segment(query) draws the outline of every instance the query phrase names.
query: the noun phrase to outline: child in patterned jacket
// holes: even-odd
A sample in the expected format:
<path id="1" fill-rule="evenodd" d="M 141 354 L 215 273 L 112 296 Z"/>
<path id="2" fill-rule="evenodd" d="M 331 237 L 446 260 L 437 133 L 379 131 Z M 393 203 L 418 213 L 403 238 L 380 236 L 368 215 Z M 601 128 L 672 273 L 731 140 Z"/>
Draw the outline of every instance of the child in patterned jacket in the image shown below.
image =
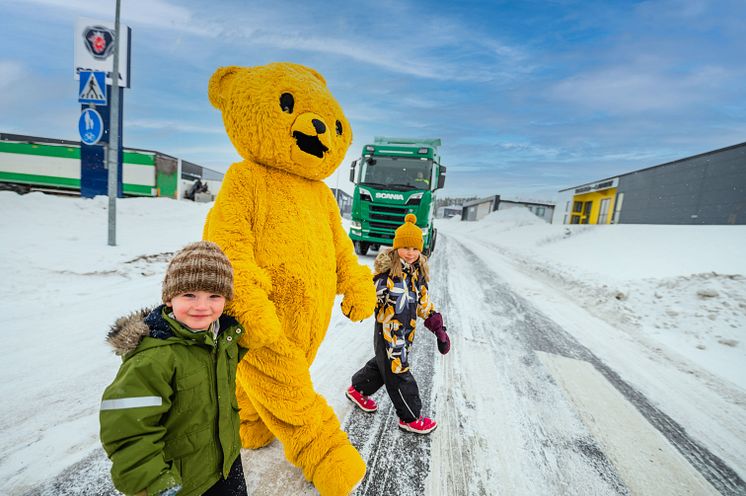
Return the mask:
<path id="1" fill-rule="evenodd" d="M 405 223 L 397 229 L 392 249 L 383 251 L 376 257 L 374 275 L 378 299 L 375 314 L 376 318 L 374 338 L 375 356 L 353 375 L 351 384 L 345 395 L 357 406 L 367 413 L 377 411 L 377 404 L 370 396 L 384 385 L 399 417 L 399 427 L 404 430 L 420 434 L 431 433 L 438 424 L 430 418 L 421 416 L 421 402 L 417 384 L 410 370 L 409 355 L 414 338 L 417 315 L 425 320 L 425 326 L 436 335 L 438 349 L 441 354 L 447 354 L 450 348 L 450 341 L 440 313 L 436 312 L 428 293 L 429 272 L 426 258 L 421 252 L 423 245 L 422 231 L 416 225 L 416 217 L 409 213 L 405 218 Z"/>

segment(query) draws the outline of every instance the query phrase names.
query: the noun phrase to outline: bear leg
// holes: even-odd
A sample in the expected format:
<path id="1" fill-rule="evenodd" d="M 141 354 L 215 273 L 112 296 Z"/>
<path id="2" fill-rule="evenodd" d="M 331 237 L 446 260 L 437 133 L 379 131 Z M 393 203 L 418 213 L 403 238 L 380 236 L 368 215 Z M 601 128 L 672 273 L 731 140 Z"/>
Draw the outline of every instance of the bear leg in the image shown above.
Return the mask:
<path id="1" fill-rule="evenodd" d="M 259 416 L 254 406 L 239 381 L 237 381 L 236 388 L 236 394 L 239 406 L 240 428 L 240 435 L 242 447 L 248 449 L 258 449 L 269 445 L 275 438 L 274 434 L 269 430 Z M 239 371 L 241 366 L 239 363 Z"/>
<path id="2" fill-rule="evenodd" d="M 344 432 L 333 410 L 322 397 L 314 391 L 304 352 L 292 344 L 284 336 L 272 345 L 247 352 L 239 367 L 237 377 L 262 420 L 271 431 L 283 444 L 286 457 L 292 464 L 301 468 L 306 479 L 312 482 L 322 496 L 340 496 L 349 494 L 363 478 L 365 473 L 365 463 Z"/>

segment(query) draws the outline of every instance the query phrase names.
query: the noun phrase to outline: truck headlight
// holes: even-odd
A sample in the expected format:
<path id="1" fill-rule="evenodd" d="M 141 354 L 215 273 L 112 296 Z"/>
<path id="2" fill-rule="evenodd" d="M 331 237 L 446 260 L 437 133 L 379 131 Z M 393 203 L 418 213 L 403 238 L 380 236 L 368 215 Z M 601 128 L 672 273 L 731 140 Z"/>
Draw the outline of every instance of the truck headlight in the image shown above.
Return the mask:
<path id="1" fill-rule="evenodd" d="M 357 221 L 351 221 L 351 225 L 350 223 L 351 229 L 361 230 L 361 223 Z"/>
<path id="2" fill-rule="evenodd" d="M 419 204 L 423 196 L 423 192 L 419 192 L 412 195 L 407 199 L 406 204 Z"/>

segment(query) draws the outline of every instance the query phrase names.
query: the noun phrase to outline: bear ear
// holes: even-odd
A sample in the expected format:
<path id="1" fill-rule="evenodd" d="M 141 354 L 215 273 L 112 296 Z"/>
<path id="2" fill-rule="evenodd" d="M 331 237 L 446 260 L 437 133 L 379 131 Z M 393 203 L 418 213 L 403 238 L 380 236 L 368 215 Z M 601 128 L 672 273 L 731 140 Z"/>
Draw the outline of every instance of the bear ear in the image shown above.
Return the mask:
<path id="1" fill-rule="evenodd" d="M 303 66 L 305 67 L 303 68 L 313 75 L 322 82 L 325 87 L 327 83 L 325 79 L 320 73 L 315 70 L 311 68 Z"/>
<path id="2" fill-rule="evenodd" d="M 209 80 L 208 91 L 208 96 L 211 103 L 216 108 L 221 110 L 224 102 L 224 95 L 229 83 L 234 79 L 236 75 L 240 72 L 241 68 L 237 66 L 219 67 Z"/>

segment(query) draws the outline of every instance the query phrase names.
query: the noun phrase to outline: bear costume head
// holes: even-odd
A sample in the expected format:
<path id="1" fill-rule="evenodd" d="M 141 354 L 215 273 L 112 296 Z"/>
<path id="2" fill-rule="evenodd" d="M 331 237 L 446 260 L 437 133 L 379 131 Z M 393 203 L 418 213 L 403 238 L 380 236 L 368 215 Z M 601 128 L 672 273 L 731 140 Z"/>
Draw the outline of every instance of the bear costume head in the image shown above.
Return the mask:
<path id="1" fill-rule="evenodd" d="M 218 69 L 209 80 L 209 101 L 222 112 L 225 128 L 235 148 L 243 158 L 265 166 L 282 170 L 312 180 L 321 180 L 331 175 L 343 159 L 352 141 L 352 130 L 340 106 L 327 87 L 325 79 L 313 69 L 294 63 L 273 63 L 264 66 L 250 67 L 229 66 Z"/>

